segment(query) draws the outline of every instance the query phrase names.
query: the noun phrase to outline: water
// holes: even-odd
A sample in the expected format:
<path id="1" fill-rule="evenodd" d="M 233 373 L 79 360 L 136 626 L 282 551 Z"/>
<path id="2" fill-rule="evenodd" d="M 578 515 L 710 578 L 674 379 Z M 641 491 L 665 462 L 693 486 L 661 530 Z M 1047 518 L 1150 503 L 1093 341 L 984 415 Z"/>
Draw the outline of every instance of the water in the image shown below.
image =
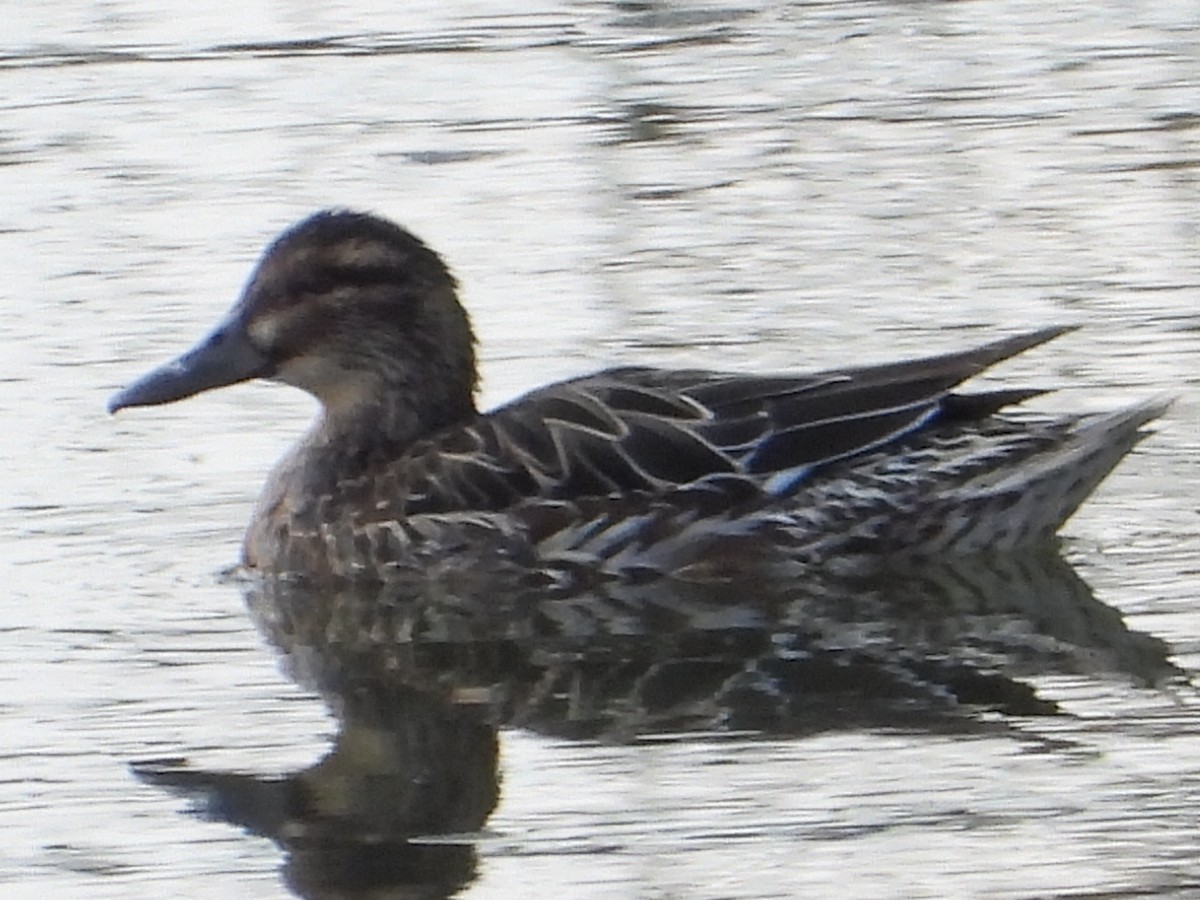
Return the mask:
<path id="1" fill-rule="evenodd" d="M 1124 613 L 1124 627 L 1167 640 L 1184 671 L 1200 666 L 1197 616 L 1200 224 L 1200 27 L 1193 4 L 875 3 L 789 5 L 549 3 L 499 17 L 488 3 L 228 6 L 58 1 L 14 11 L 0 40 L 0 271 L 4 271 L 4 557 L 0 891 L 7 897 L 288 897 L 296 862 L 266 840 L 188 813 L 189 802 L 131 775 L 131 761 L 182 756 L 197 770 L 287 774 L 312 764 L 330 748 L 336 728 L 318 697 L 288 679 L 252 624 L 236 586 L 222 582 L 265 471 L 311 415 L 310 402 L 282 388 L 249 384 L 171 407 L 108 419 L 102 405 L 113 389 L 194 340 L 232 300 L 264 240 L 318 206 L 368 207 L 400 220 L 445 254 L 458 274 L 481 338 L 486 404 L 554 377 L 630 362 L 754 369 L 813 367 L 959 347 L 1006 330 L 1067 321 L 1084 329 L 1006 366 L 996 377 L 1066 388 L 1043 405 L 1097 408 L 1165 392 L 1180 396 L 1158 433 L 1128 460 L 1067 529 L 1066 554 L 1101 602 Z M 857 723 L 803 734 L 570 738 L 516 725 L 500 731 L 502 795 L 463 870 L 460 896 L 944 896 L 1185 895 L 1200 885 L 1194 809 L 1200 796 L 1196 704 L 1190 688 L 1150 689 L 1121 664 L 1049 665 L 1038 655 L 1022 676 L 1064 716 L 982 716 L 978 728 Z"/>

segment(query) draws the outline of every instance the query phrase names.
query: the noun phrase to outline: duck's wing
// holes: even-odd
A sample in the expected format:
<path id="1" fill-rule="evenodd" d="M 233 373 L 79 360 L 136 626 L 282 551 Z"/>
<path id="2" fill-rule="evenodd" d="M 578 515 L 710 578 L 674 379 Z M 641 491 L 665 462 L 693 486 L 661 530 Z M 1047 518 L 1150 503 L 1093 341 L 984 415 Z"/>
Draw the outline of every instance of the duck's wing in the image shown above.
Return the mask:
<path id="1" fill-rule="evenodd" d="M 887 444 L 943 420 L 983 418 L 1000 407 L 1033 396 L 1037 390 L 1006 390 L 967 395 L 950 394 L 952 388 L 996 363 L 1052 339 L 1069 329 L 1048 328 L 1007 338 L 968 351 L 903 362 L 795 376 L 749 376 L 694 370 L 619 368 L 560 383 L 533 392 L 427 444 L 407 458 L 409 513 L 473 509 L 503 509 L 528 499 L 571 500 L 620 494 L 659 495 L 685 487 L 706 486 L 741 494 L 742 489 L 782 497 L 825 465 Z"/>

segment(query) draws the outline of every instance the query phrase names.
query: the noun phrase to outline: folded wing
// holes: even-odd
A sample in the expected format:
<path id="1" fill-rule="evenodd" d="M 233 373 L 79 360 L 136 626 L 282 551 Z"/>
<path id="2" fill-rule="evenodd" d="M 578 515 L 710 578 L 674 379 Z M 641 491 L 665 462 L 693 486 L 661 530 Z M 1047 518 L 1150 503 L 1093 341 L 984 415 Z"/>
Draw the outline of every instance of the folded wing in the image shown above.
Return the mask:
<path id="1" fill-rule="evenodd" d="M 950 393 L 957 385 L 997 363 L 1062 334 L 1067 328 L 1049 328 L 1010 337 L 967 351 L 909 361 L 796 376 L 750 376 L 694 370 L 618 368 L 539 389 L 415 450 L 403 463 L 408 473 L 407 514 L 459 509 L 501 510 L 534 497 L 567 501 L 616 495 L 656 495 L 704 486 L 739 495 L 743 490 L 783 497 L 830 464 L 881 447 L 941 422 L 984 418 L 1001 407 L 1036 394 L 1036 390 L 1007 390 L 970 394 Z"/>

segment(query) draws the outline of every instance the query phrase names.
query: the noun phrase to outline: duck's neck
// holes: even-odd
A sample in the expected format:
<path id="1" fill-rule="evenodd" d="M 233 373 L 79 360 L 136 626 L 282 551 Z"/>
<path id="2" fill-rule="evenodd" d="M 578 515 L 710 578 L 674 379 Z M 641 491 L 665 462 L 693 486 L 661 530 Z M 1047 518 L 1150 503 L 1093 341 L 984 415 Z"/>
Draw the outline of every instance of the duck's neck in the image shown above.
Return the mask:
<path id="1" fill-rule="evenodd" d="M 386 448 L 401 450 L 446 428 L 474 419 L 475 405 L 468 396 L 466 401 L 435 406 L 427 403 L 418 408 L 413 404 L 376 401 L 367 401 L 348 408 L 323 407 L 313 437 L 323 443 L 367 450 Z"/>
<path id="2" fill-rule="evenodd" d="M 319 457 L 321 466 L 340 479 L 354 478 L 368 468 L 378 468 L 401 455 L 414 444 L 455 425 L 467 423 L 477 415 L 473 400 L 469 397 L 454 403 L 416 405 L 378 401 L 371 401 L 343 407 L 325 405 L 306 443 L 312 453 Z"/>
<path id="3" fill-rule="evenodd" d="M 336 509 L 344 504 L 356 514 L 372 512 L 379 478 L 391 479 L 387 491 L 403 494 L 405 479 L 403 468 L 392 465 L 416 444 L 458 424 L 466 424 L 478 414 L 469 396 L 465 402 L 435 407 L 377 403 L 350 408 L 325 405 L 309 433 L 277 465 L 266 483 L 244 544 L 244 560 L 250 567 L 269 567 L 284 554 L 294 537 L 319 533 L 322 523 L 338 515 Z"/>

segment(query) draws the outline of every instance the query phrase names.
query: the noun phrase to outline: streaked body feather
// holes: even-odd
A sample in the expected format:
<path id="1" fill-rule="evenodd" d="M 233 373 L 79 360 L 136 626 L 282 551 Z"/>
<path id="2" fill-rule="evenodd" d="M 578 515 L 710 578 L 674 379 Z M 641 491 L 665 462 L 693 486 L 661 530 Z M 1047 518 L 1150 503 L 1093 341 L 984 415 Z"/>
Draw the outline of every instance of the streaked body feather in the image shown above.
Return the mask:
<path id="1" fill-rule="evenodd" d="M 373 456 L 353 464 L 319 450 L 307 463 L 292 459 L 278 475 L 288 502 L 269 498 L 248 535 L 247 556 L 251 561 L 290 560 L 280 567 L 350 577 L 385 577 L 394 568 L 427 566 L 433 558 L 461 566 L 483 558 L 561 579 L 564 572 L 627 578 L 645 574 L 711 578 L 766 564 L 796 568 L 863 566 L 888 557 L 971 553 L 1049 541 L 1095 486 L 1142 436 L 1141 427 L 1164 410 L 1161 402 L 1093 416 L 1042 416 L 992 411 L 1038 392 L 1017 390 L 956 395 L 947 389 L 1001 358 L 1058 335 L 1055 329 L 1010 338 L 972 352 L 903 364 L 789 377 L 753 377 L 694 371 L 616 369 L 549 386 L 384 458 Z"/>

